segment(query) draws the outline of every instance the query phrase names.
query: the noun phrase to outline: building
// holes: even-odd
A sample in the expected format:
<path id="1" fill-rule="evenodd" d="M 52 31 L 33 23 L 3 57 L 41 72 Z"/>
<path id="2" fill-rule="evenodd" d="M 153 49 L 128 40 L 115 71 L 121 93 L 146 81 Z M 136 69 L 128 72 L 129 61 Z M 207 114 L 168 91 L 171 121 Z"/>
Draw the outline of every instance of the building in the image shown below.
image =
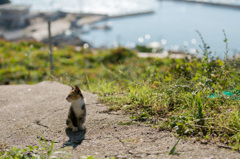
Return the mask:
<path id="1" fill-rule="evenodd" d="M 8 29 L 11 29 L 24 27 L 30 24 L 30 17 L 29 13 L 30 5 L 20 5 L 10 4 L 6 4 L 4 5 L 0 5 L 0 26 L 2 26 Z"/>

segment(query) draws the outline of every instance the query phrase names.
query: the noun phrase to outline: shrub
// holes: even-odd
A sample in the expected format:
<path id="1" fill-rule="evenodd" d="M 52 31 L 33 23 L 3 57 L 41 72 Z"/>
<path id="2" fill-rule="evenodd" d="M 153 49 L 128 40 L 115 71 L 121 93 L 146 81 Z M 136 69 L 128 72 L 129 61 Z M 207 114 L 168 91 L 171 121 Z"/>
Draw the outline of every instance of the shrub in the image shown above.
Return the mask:
<path id="1" fill-rule="evenodd" d="M 106 63 L 112 63 L 114 64 L 123 62 L 127 59 L 129 58 L 136 57 L 136 53 L 133 51 L 129 49 L 122 47 L 120 47 L 116 49 L 112 49 L 109 54 L 104 57 L 103 62 Z"/>

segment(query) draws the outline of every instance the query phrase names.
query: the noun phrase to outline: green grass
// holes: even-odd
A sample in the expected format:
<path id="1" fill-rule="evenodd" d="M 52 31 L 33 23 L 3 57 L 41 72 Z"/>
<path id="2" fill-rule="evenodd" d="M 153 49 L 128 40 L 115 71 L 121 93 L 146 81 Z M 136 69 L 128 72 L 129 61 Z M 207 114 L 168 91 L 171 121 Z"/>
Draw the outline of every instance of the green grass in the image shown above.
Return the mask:
<path id="1" fill-rule="evenodd" d="M 199 53 L 204 55 L 202 59 L 194 58 L 192 60 L 184 59 L 178 59 L 138 58 L 135 52 L 121 47 L 116 49 L 104 50 L 97 53 L 93 53 L 89 50 L 75 51 L 73 47 L 59 48 L 54 48 L 54 77 L 51 77 L 49 73 L 48 53 L 47 46 L 36 42 L 27 42 L 23 41 L 15 43 L 0 40 L 0 82 L 9 81 L 14 84 L 25 83 L 35 83 L 45 80 L 55 80 L 68 85 L 73 84 L 78 84 L 82 89 L 99 95 L 100 100 L 108 105 L 110 111 L 119 110 L 124 110 L 134 120 L 151 123 L 160 130 L 168 130 L 174 132 L 179 136 L 196 137 L 200 139 L 217 140 L 230 145 L 236 150 L 240 149 L 240 82 L 239 59 L 233 60 L 228 60 L 228 42 L 226 36 L 224 40 L 226 47 L 225 56 L 223 60 L 213 57 L 210 47 L 206 44 L 199 33 L 203 44 Z"/>
<path id="2" fill-rule="evenodd" d="M 66 159 L 70 158 L 71 154 L 64 149 L 54 150 L 54 146 L 55 142 L 53 141 L 52 140 L 51 144 L 47 143 L 47 142 L 43 136 L 41 137 L 42 141 L 40 140 L 38 140 L 40 147 L 38 146 L 28 146 L 27 148 L 23 148 L 11 147 L 7 146 L 2 143 L 0 146 L 0 159 Z M 81 159 L 98 159 L 93 156 L 87 156 L 85 157 L 78 157 Z M 108 159 L 114 159 L 114 157 L 110 158 Z"/>
<path id="3" fill-rule="evenodd" d="M 131 58 L 131 66 L 126 62 L 119 65 L 115 65 L 115 69 L 120 70 L 114 72 L 110 68 L 110 72 L 115 78 L 110 80 L 106 78 L 99 80 L 88 80 L 87 90 L 99 94 L 102 101 L 108 104 L 110 110 L 116 110 L 121 109 L 126 111 L 130 115 L 132 119 L 140 121 L 147 121 L 158 120 L 157 125 L 159 129 L 172 131 L 181 136 L 187 136 L 201 138 L 210 140 L 217 139 L 232 146 L 239 151 L 240 115 L 240 72 L 238 67 L 239 63 L 239 59 L 230 61 L 227 57 L 228 47 L 227 38 L 224 39 L 226 46 L 225 56 L 223 60 L 213 57 L 209 47 L 201 37 L 203 44 L 201 53 L 205 56 L 201 59 L 195 58 L 191 60 L 183 59 L 166 59 L 162 60 L 158 59 L 151 61 L 140 59 L 138 61 L 142 60 L 140 64 L 150 63 L 147 67 L 143 68 L 139 67 L 135 60 Z M 122 71 L 121 68 L 124 68 L 124 65 L 129 66 L 126 70 Z"/>
<path id="4" fill-rule="evenodd" d="M 169 155 L 173 155 L 177 153 L 175 152 L 178 144 L 181 139 L 180 137 L 173 147 L 169 152 Z"/>
<path id="5" fill-rule="evenodd" d="M 0 159 L 64 159 L 62 158 L 66 159 L 69 158 L 70 154 L 71 153 L 67 153 L 64 149 L 54 150 L 54 146 L 55 142 L 51 142 L 51 144 L 47 143 L 47 142 L 44 137 L 42 137 L 42 141 L 40 140 L 38 140 L 40 147 L 38 146 L 28 146 L 27 148 L 23 148 L 11 147 L 7 146 L 2 143 L 0 146 Z"/>

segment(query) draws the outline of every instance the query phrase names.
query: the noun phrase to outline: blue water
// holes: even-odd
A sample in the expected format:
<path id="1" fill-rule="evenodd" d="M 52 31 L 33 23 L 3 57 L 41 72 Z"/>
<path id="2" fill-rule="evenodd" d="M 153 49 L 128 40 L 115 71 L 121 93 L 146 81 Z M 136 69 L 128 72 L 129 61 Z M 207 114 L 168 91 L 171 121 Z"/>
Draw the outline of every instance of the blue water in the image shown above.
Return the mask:
<path id="1" fill-rule="evenodd" d="M 223 57 L 224 55 L 225 47 L 223 29 L 224 29 L 227 35 L 231 55 L 240 50 L 240 21 L 237 20 L 240 16 L 240 10 L 236 10 L 209 6 L 189 3 L 177 2 L 159 2 L 154 14 L 110 20 L 112 23 L 113 27 L 111 31 L 93 31 L 88 34 L 82 35 L 82 38 L 90 42 L 95 46 L 113 46 L 117 43 L 126 46 L 133 46 L 137 44 L 146 44 L 152 41 L 163 42 L 165 49 L 181 50 L 185 50 L 185 48 L 193 52 L 197 49 L 200 50 L 199 46 L 201 42 L 200 38 L 196 31 L 196 30 L 200 31 L 204 39 L 214 51 L 217 56 Z M 145 39 L 145 35 L 150 35 L 151 39 Z M 138 42 L 139 38 L 144 40 L 142 43 Z"/>
<path id="2" fill-rule="evenodd" d="M 240 16 L 240 10 L 228 8 L 209 6 L 207 5 L 182 2 L 150 0 L 133 0 L 129 1 L 125 0 L 119 1 L 121 0 L 70 0 L 73 1 L 72 11 L 106 13 L 112 15 L 116 14 L 129 13 L 137 11 L 142 11 L 150 9 L 154 10 L 156 13 L 145 15 L 121 18 L 113 19 L 108 20 L 112 23 L 112 29 L 108 31 L 97 30 L 93 30 L 89 33 L 80 35 L 81 38 L 89 42 L 96 47 L 110 47 L 115 46 L 120 43 L 122 45 L 129 47 L 133 47 L 137 44 L 146 44 L 155 41 L 161 42 L 165 49 L 182 50 L 186 48 L 191 51 L 200 50 L 199 46 L 201 43 L 199 36 L 196 32 L 196 29 L 200 31 L 204 39 L 210 46 L 217 56 L 223 57 L 225 48 L 223 29 L 224 29 L 227 35 L 230 52 L 230 56 L 240 50 L 240 21 L 238 20 Z M 64 0 L 58 0 L 59 4 L 56 6 L 56 0 L 42 0 L 45 2 L 51 2 L 57 11 L 62 8 L 58 5 Z M 229 3 L 239 4 L 240 0 L 230 0 Z M 41 10 L 41 7 L 34 6 L 33 8 Z M 12 0 L 18 3 L 23 0 Z M 219 0 L 219 2 L 228 2 L 225 0 Z M 100 22 L 97 24 L 102 24 L 106 22 Z M 28 0 L 23 1 L 26 3 Z M 42 1 L 38 1 L 39 4 Z M 65 6 L 71 6 L 70 4 Z M 65 7 L 63 10 L 67 10 Z"/>

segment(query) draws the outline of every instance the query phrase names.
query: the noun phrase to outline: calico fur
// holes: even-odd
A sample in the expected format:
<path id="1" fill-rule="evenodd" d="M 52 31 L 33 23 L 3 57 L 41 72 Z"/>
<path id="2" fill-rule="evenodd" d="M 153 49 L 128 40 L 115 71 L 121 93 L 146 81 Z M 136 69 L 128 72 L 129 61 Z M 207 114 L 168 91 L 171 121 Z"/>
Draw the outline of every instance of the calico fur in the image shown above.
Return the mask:
<path id="1" fill-rule="evenodd" d="M 72 86 L 72 89 L 68 95 L 66 99 L 67 101 L 71 103 L 68 113 L 68 116 L 66 121 L 66 125 L 70 128 L 71 128 L 73 132 L 79 130 L 84 130 L 84 126 L 83 125 L 85 121 L 86 117 L 86 107 L 84 98 L 82 93 L 78 86 Z"/>

